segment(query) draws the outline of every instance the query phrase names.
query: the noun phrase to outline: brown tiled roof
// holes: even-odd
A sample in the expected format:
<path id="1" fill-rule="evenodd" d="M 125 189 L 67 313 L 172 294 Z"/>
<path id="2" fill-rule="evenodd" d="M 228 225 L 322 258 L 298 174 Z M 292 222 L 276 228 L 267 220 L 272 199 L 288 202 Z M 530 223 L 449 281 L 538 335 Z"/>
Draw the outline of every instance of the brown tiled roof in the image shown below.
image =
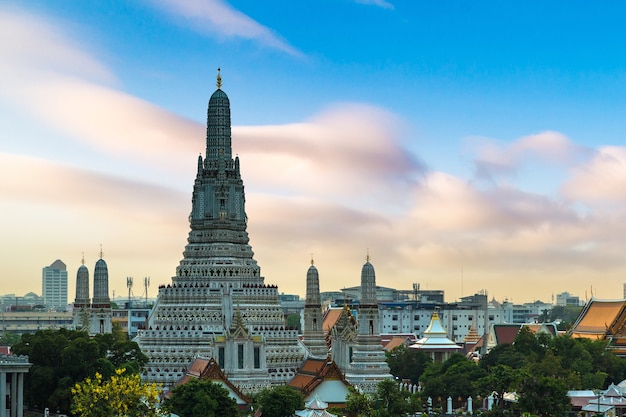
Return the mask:
<path id="1" fill-rule="evenodd" d="M 386 351 L 390 351 L 397 347 L 401 345 L 409 345 L 414 343 L 407 337 L 394 337 L 388 342 L 383 346 Z"/>
<path id="2" fill-rule="evenodd" d="M 240 399 L 249 404 L 251 403 L 251 399 L 241 392 L 238 387 L 231 383 L 222 371 L 216 361 L 212 358 L 208 359 L 204 358 L 196 358 L 189 367 L 186 373 L 175 385 L 176 386 L 186 383 L 192 379 L 196 379 L 216 381 L 220 381 L 229 387 Z M 164 395 L 167 397 L 169 392 Z"/>
<path id="3" fill-rule="evenodd" d="M 343 309 L 336 309 L 338 308 L 332 309 L 332 308 L 326 310 L 323 317 L 323 321 L 322 328 L 324 332 L 329 332 L 339 319 L 342 313 Z"/>
<path id="4" fill-rule="evenodd" d="M 516 324 L 494 324 L 493 329 L 494 333 L 497 344 L 512 344 L 514 341 L 522 325 Z"/>
<path id="5" fill-rule="evenodd" d="M 325 380 L 340 380 L 347 386 L 351 385 L 346 380 L 341 370 L 334 361 L 329 358 L 323 360 L 312 358 L 305 360 L 293 379 L 288 384 L 288 385 L 301 391 L 305 397 L 307 396 L 318 386 Z"/>

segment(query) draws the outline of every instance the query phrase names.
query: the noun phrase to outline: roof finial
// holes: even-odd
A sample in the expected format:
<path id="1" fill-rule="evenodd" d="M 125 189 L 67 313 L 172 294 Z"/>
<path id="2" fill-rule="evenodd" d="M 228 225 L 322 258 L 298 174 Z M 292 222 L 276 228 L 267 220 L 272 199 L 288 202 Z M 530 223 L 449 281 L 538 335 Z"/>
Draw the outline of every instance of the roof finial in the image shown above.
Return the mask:
<path id="1" fill-rule="evenodd" d="M 366 261 L 369 262 L 370 260 L 369 248 L 367 248 L 367 250 Z"/>
<path id="2" fill-rule="evenodd" d="M 82 252 L 82 257 L 81 264 L 84 265 L 85 265 L 85 259 L 84 252 Z"/>
<path id="3" fill-rule="evenodd" d="M 218 89 L 221 89 L 222 83 L 221 75 L 220 72 L 220 68 L 218 67 L 217 81 L 216 85 Z"/>
<path id="4" fill-rule="evenodd" d="M 100 259 L 104 258 L 103 257 L 102 243 L 101 245 L 100 243 Z"/>

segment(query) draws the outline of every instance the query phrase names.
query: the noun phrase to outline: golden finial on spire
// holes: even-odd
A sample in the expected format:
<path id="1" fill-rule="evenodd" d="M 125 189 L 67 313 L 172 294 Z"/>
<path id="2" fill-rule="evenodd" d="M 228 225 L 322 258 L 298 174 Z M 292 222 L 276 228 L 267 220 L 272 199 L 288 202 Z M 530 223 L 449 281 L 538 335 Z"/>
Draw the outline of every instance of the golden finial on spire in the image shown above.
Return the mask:
<path id="1" fill-rule="evenodd" d="M 84 252 L 82 252 L 82 256 L 81 263 L 83 265 L 85 265 L 85 259 Z"/>
<path id="2" fill-rule="evenodd" d="M 370 260 L 369 248 L 367 248 L 367 250 L 366 261 L 369 262 Z"/>
<path id="3" fill-rule="evenodd" d="M 220 68 L 218 67 L 217 81 L 216 85 L 218 89 L 221 89 L 222 83 L 221 75 L 220 72 Z"/>
<path id="4" fill-rule="evenodd" d="M 311 253 L 311 265 L 314 265 L 314 262 L 313 253 Z"/>
<path id="5" fill-rule="evenodd" d="M 100 259 L 104 258 L 103 257 L 103 253 L 102 244 L 100 244 Z"/>

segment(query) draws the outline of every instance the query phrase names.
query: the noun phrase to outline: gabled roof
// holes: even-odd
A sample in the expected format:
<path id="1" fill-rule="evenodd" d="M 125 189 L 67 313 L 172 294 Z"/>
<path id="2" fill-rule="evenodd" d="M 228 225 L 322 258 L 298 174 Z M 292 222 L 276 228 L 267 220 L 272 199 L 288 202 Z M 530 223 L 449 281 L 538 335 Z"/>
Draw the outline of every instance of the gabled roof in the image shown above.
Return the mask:
<path id="1" fill-rule="evenodd" d="M 490 332 L 494 339 L 495 345 L 506 344 L 512 344 L 514 341 L 521 328 L 521 324 L 494 324 L 491 329 L 492 331 Z"/>
<path id="2" fill-rule="evenodd" d="M 390 351 L 397 347 L 401 345 L 410 346 L 410 345 L 415 343 L 416 341 L 414 336 L 413 338 L 406 336 L 397 336 L 399 337 L 394 337 L 385 344 L 381 338 L 381 342 L 383 345 L 383 349 L 387 351 Z"/>
<path id="3" fill-rule="evenodd" d="M 575 338 L 604 339 L 611 328 L 617 325 L 621 327 L 624 319 L 618 320 L 622 322 L 617 324 L 618 318 L 623 317 L 626 304 L 626 300 L 613 300 L 607 301 L 594 299 L 592 298 L 585 306 L 573 326 L 570 334 Z"/>
<path id="4" fill-rule="evenodd" d="M 324 332 L 328 333 L 337 322 L 342 314 L 343 308 L 327 308 L 324 313 L 322 323 L 322 328 Z"/>
<path id="5" fill-rule="evenodd" d="M 307 358 L 302 364 L 300 368 L 292 380 L 288 384 L 288 385 L 301 391 L 305 397 L 307 396 L 325 380 L 338 380 L 342 382 L 347 386 L 351 386 L 346 380 L 341 370 L 333 360 L 329 358 L 322 359 L 314 358 Z"/>
<path id="6" fill-rule="evenodd" d="M 237 402 L 240 404 L 243 403 L 249 404 L 251 403 L 251 399 L 241 392 L 238 387 L 231 383 L 222 371 L 216 361 L 212 358 L 206 359 L 208 358 L 197 357 L 190 365 L 186 373 L 175 385 L 176 386 L 187 383 L 190 379 L 210 380 L 214 382 L 218 382 L 222 384 L 241 400 Z M 164 395 L 167 397 L 169 392 Z"/>

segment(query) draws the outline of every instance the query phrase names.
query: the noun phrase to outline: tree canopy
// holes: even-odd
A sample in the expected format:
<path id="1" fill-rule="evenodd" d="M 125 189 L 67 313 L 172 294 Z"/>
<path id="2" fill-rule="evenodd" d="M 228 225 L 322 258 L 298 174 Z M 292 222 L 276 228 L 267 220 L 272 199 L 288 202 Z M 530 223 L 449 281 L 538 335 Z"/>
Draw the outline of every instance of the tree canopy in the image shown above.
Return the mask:
<path id="1" fill-rule="evenodd" d="M 259 392 L 255 397 L 254 402 L 256 407 L 260 408 L 264 417 L 284 417 L 293 415 L 295 411 L 304 409 L 304 401 L 302 393 L 289 386 L 275 386 L 277 387 L 266 388 Z"/>
<path id="2" fill-rule="evenodd" d="M 174 387 L 164 402 L 163 408 L 182 417 L 236 417 L 238 414 L 238 407 L 236 401 L 230 397 L 228 391 L 220 385 L 209 380 L 190 379 L 187 383 Z"/>
<path id="3" fill-rule="evenodd" d="M 118 369 L 113 376 L 107 379 L 97 372 L 93 379 L 89 377 L 82 382 L 75 384 L 71 390 L 72 396 L 71 412 L 78 417 L 108 417 L 112 416 L 125 417 L 154 417 L 162 415 L 158 409 L 160 388 L 156 383 L 142 383 L 139 375 L 126 373 L 124 369 Z"/>
<path id="4" fill-rule="evenodd" d="M 42 330 L 32 334 L 24 334 L 19 343 L 13 346 L 12 351 L 18 355 L 28 355 L 33 366 L 25 377 L 25 403 L 41 410 L 47 407 L 67 414 L 70 409 L 72 386 L 88 377 L 95 377 L 96 371 L 106 380 L 113 376 L 117 368 L 123 368 L 132 373 L 137 373 L 147 361 L 147 357 L 142 353 L 136 343 L 128 340 L 124 334 L 97 335 L 92 339 L 86 332 L 63 329 L 58 330 Z"/>

